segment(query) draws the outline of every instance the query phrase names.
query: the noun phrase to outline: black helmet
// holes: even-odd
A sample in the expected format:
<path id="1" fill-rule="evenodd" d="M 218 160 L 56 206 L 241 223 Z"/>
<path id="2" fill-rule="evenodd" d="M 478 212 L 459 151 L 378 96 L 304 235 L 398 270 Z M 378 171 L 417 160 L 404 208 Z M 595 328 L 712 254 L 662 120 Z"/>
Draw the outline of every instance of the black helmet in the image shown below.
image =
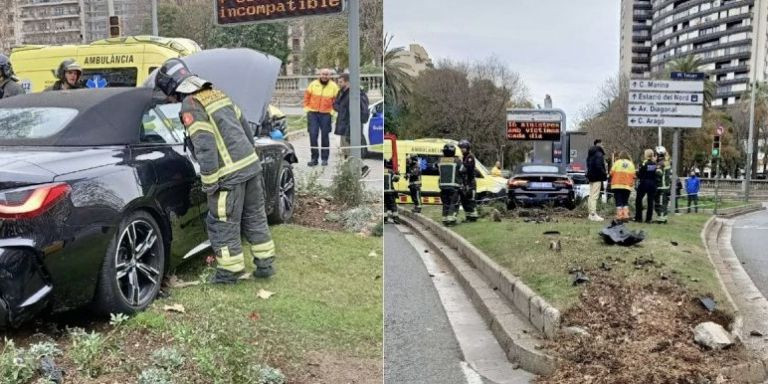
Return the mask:
<path id="1" fill-rule="evenodd" d="M 452 157 L 455 156 L 455 151 L 456 153 L 455 146 L 452 144 L 445 144 L 442 151 L 444 156 L 448 157 Z"/>
<path id="2" fill-rule="evenodd" d="M 173 58 L 168 60 L 161 66 L 156 75 L 155 80 L 155 88 L 158 89 L 168 96 L 178 93 L 188 94 L 193 93 L 210 83 L 192 74 L 186 64 L 181 59 Z"/>
<path id="3" fill-rule="evenodd" d="M 67 71 L 78 71 L 78 81 L 82 75 L 82 69 L 80 65 L 73 59 L 67 59 L 62 61 L 57 69 L 55 74 L 58 79 L 62 81 L 66 81 L 65 75 Z"/>
<path id="4" fill-rule="evenodd" d="M 458 146 L 460 148 L 465 152 L 470 150 L 471 148 L 470 142 L 468 140 L 464 139 L 463 139 L 459 141 Z"/>
<path id="5" fill-rule="evenodd" d="M 2 54 L 0 54 L 0 75 L 5 78 L 7 79 L 11 78 L 15 75 L 14 74 L 10 61 L 8 57 Z"/>
<path id="6" fill-rule="evenodd" d="M 392 169 L 392 161 L 390 160 L 386 160 L 385 158 L 384 163 L 384 165 L 385 169 Z"/>

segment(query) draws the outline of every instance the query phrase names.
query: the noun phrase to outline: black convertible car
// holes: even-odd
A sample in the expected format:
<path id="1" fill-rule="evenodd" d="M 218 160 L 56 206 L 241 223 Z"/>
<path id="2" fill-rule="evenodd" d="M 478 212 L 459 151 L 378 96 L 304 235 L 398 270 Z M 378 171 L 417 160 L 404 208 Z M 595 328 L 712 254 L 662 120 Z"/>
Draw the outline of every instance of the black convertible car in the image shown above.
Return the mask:
<path id="1" fill-rule="evenodd" d="M 114 88 L 55 92 L 18 96 L 0 101 L 0 326 L 15 326 L 44 309 L 63 310 L 91 303 L 102 313 L 131 313 L 145 308 L 156 296 L 164 274 L 185 258 L 205 249 L 206 235 L 203 218 L 207 213 L 204 195 L 200 188 L 199 167 L 183 144 L 183 127 L 178 118 L 180 104 L 155 105 L 150 88 Z M 294 181 L 291 164 L 297 161 L 292 147 L 284 142 L 257 136 L 256 149 L 263 163 L 267 211 L 271 223 L 282 223 L 289 219 L 293 211 Z"/>

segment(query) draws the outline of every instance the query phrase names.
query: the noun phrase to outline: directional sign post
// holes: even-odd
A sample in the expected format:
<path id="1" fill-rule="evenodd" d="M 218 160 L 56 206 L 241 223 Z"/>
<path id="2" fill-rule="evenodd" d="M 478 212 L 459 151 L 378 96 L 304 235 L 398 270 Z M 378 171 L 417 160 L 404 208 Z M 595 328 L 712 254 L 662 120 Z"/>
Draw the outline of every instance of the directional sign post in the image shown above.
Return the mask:
<path id="1" fill-rule="evenodd" d="M 701 128 L 702 124 L 704 81 L 705 75 L 697 73 L 693 74 L 677 72 L 672 77 L 676 79 L 690 81 L 630 80 L 629 88 L 628 123 L 629 127 L 658 127 L 659 145 L 662 145 L 662 128 L 674 128 L 674 133 L 672 155 L 672 178 L 671 199 L 677 214 L 677 195 L 675 187 L 677 183 L 677 167 L 679 156 L 680 128 Z"/>

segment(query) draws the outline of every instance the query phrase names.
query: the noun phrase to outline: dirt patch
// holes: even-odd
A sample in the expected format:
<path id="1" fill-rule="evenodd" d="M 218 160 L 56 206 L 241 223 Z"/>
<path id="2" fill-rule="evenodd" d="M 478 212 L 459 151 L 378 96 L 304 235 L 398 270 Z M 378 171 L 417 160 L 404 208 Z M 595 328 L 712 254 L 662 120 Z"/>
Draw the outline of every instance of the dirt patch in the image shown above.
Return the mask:
<path id="1" fill-rule="evenodd" d="M 305 357 L 306 365 L 303 373 L 286 380 L 286 384 L 379 384 L 383 381 L 382 360 L 340 356 L 335 354 L 322 352 L 309 352 Z"/>
<path id="2" fill-rule="evenodd" d="M 342 221 L 329 221 L 327 216 L 333 212 L 337 213 L 343 211 L 344 207 L 324 198 L 313 196 L 301 195 L 297 197 L 295 209 L 292 218 L 292 223 L 303 226 L 328 230 L 341 231 L 344 229 Z"/>
<path id="3" fill-rule="evenodd" d="M 552 376 L 538 380 L 541 384 L 630 383 L 714 383 L 718 378 L 720 368 L 748 361 L 748 354 L 741 344 L 722 351 L 708 351 L 694 342 L 692 329 L 701 322 L 712 321 L 728 328 L 730 317 L 719 311 L 711 313 L 702 308 L 696 298 L 671 280 L 663 280 L 647 285 L 630 284 L 602 271 L 590 271 L 591 282 L 587 286 L 581 296 L 581 303 L 563 313 L 563 326 L 579 326 L 591 335 L 567 337 L 557 343 L 549 342 L 545 347 L 552 353 L 565 361 Z"/>
<path id="4" fill-rule="evenodd" d="M 552 222 L 557 223 L 559 220 L 572 218 L 579 219 L 586 219 L 587 217 L 586 211 L 579 209 L 570 210 L 563 207 L 535 207 L 533 208 L 518 208 L 506 212 L 503 216 L 509 219 L 519 219 L 527 223 L 548 223 Z"/>

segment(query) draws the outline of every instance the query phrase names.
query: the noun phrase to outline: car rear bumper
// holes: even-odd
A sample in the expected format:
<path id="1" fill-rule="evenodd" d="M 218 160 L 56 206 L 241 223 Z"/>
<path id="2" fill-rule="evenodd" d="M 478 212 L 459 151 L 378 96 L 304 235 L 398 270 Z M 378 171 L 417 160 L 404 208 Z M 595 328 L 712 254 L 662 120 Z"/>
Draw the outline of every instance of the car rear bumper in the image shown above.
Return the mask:
<path id="1" fill-rule="evenodd" d="M 36 315 L 47 307 L 50 299 L 53 288 L 49 276 L 42 263 L 40 254 L 32 245 L 30 241 L 0 240 L 0 328 L 4 328 L 16 326 Z"/>
<path id="2" fill-rule="evenodd" d="M 525 205 L 541 205 L 553 203 L 556 204 L 564 204 L 573 202 L 574 198 L 574 193 L 571 191 L 558 191 L 540 192 L 509 192 L 509 199 L 514 200 L 516 204 Z"/>

